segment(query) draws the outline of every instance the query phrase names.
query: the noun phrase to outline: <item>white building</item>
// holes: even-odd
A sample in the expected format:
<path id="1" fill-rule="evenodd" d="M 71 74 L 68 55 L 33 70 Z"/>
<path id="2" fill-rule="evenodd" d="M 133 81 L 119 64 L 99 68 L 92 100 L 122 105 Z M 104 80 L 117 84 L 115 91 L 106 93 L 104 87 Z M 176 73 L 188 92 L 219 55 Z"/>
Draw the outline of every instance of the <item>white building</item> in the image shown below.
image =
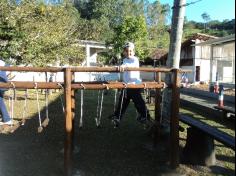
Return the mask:
<path id="1" fill-rule="evenodd" d="M 198 65 L 202 65 L 202 67 L 203 71 L 199 73 L 201 74 L 203 79 L 208 80 L 211 82 L 215 82 L 217 78 L 217 80 L 222 83 L 231 83 L 235 84 L 235 33 L 234 35 L 230 35 L 228 36 L 210 40 L 193 45 L 198 49 L 198 60 L 196 60 L 196 64 Z"/>
<path id="2" fill-rule="evenodd" d="M 80 66 L 84 67 L 97 66 L 97 56 L 99 52 L 102 52 L 107 51 L 111 49 L 111 47 L 107 47 L 103 42 L 90 41 L 86 40 L 78 40 L 78 45 L 85 48 L 86 56 L 86 57 Z M 75 73 L 75 81 L 84 81 L 105 80 L 113 80 L 118 78 L 117 74 L 109 73 L 111 74 L 105 73 L 96 73 L 79 72 Z M 15 75 L 13 81 L 27 81 L 44 82 L 46 79 L 45 73 L 27 72 L 12 72 L 13 75 Z M 54 81 L 58 81 L 60 82 L 64 80 L 64 76 L 62 72 L 58 72 L 60 73 L 54 73 L 53 75 L 53 79 Z M 48 78 L 49 80 L 50 73 L 48 73 Z M 59 64 L 54 64 L 59 67 L 60 67 Z M 68 66 L 70 65 L 65 65 L 62 67 Z"/>
<path id="3" fill-rule="evenodd" d="M 190 38 L 183 42 L 181 46 L 180 65 L 180 69 L 185 69 L 192 70 L 192 73 L 187 73 L 188 80 L 192 83 L 201 82 L 215 82 L 217 76 L 218 81 L 222 83 L 235 83 L 235 65 L 234 67 L 235 61 L 235 35 L 232 35 L 220 38 L 203 34 L 198 33 Z M 168 53 L 160 58 L 160 62 L 165 65 Z"/>
<path id="4" fill-rule="evenodd" d="M 96 66 L 97 64 L 97 56 L 99 52 L 103 52 L 108 50 L 112 48 L 111 47 L 107 47 L 105 43 L 101 42 L 92 41 L 84 40 L 79 40 L 79 46 L 85 47 L 86 57 L 82 64 L 82 66 L 88 66 L 86 67 L 92 66 Z"/>

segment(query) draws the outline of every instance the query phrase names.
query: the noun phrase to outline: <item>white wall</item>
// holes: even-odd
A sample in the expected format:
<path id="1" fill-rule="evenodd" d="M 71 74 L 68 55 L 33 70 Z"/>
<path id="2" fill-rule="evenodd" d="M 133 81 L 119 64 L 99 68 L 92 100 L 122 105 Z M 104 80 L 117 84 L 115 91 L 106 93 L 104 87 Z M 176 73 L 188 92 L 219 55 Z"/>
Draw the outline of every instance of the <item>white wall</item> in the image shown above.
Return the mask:
<path id="1" fill-rule="evenodd" d="M 205 81 L 203 82 L 208 81 L 209 81 L 210 77 L 210 60 L 208 59 L 195 59 L 195 66 L 200 66 L 200 81 Z"/>
<path id="2" fill-rule="evenodd" d="M 98 72 L 94 72 L 90 73 L 86 72 L 76 72 L 75 75 L 75 80 L 76 82 L 102 80 L 110 81 L 114 81 L 119 80 L 119 79 L 120 75 L 122 77 L 122 72 L 119 76 L 119 73 L 110 73 L 106 72 L 102 73 Z M 41 82 L 45 82 L 46 78 L 45 77 L 45 73 L 25 72 L 12 72 L 13 75 L 15 75 L 15 78 L 11 81 L 30 81 Z M 142 80 L 149 81 L 153 81 L 154 79 L 154 73 L 146 72 L 141 72 L 140 75 Z M 53 81 L 58 82 L 63 82 L 64 80 L 64 74 L 63 72 L 59 72 L 57 73 L 53 73 Z M 162 80 L 164 80 L 165 74 L 162 74 Z M 48 73 L 48 78 L 49 80 L 50 73 Z"/>
<path id="3" fill-rule="evenodd" d="M 92 72 L 94 73 L 80 72 L 76 72 L 75 75 L 75 80 L 76 82 L 101 80 L 114 81 L 118 80 L 119 78 L 117 73 L 98 73 Z M 28 81 L 41 82 L 45 82 L 46 78 L 45 77 L 45 73 L 26 72 L 12 72 L 12 75 L 15 75 L 14 79 L 11 80 L 14 81 Z M 53 73 L 53 81 L 58 82 L 63 82 L 64 80 L 64 74 L 63 72 L 59 72 L 57 73 Z M 50 73 L 48 73 L 48 78 L 49 80 Z"/>

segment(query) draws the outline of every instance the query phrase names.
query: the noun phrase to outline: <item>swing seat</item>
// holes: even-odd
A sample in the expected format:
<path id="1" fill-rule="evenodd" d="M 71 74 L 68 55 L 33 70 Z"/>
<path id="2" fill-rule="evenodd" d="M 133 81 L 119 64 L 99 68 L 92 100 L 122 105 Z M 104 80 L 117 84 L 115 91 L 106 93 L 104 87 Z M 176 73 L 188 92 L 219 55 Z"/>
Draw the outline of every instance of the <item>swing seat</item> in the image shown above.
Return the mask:
<path id="1" fill-rule="evenodd" d="M 11 133 L 12 133 L 20 127 L 20 123 L 19 122 L 13 123 L 13 121 L 11 125 L 7 124 L 4 124 L 0 126 L 0 133 L 6 134 Z"/>

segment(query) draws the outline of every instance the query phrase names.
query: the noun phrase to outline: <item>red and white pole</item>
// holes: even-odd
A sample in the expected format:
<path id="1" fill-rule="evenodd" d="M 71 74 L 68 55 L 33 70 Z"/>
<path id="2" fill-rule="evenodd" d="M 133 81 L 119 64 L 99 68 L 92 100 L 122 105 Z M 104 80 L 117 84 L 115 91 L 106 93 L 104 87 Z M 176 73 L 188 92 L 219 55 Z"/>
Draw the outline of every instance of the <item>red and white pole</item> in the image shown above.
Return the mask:
<path id="1" fill-rule="evenodd" d="M 224 90 L 223 85 L 221 85 L 219 90 L 218 103 L 218 107 L 224 107 Z"/>

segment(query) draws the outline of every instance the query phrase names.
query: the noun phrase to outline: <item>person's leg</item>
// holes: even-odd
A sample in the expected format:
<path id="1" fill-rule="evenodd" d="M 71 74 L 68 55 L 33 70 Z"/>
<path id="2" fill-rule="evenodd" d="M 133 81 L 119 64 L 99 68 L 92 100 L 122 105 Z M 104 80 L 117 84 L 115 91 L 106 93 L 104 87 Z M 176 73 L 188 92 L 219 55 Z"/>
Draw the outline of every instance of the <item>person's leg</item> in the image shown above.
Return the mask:
<path id="1" fill-rule="evenodd" d="M 7 110 L 6 106 L 4 102 L 4 97 L 3 99 L 4 95 L 4 91 L 0 90 L 0 109 L 2 116 L 3 122 L 7 122 L 12 120 L 11 119 Z"/>
<path id="2" fill-rule="evenodd" d="M 145 104 L 145 100 L 144 102 L 142 95 L 141 94 L 141 89 L 136 89 L 132 90 L 132 95 L 131 99 L 133 100 L 135 107 L 138 112 L 140 116 L 138 120 L 144 121 L 146 120 L 150 120 L 150 117 L 149 112 Z"/>
<path id="3" fill-rule="evenodd" d="M 120 121 L 123 116 L 130 102 L 130 98 L 128 94 L 127 90 L 124 90 L 124 88 L 121 92 L 119 99 L 118 105 L 114 114 L 115 114 L 116 118 L 117 116 Z"/>

